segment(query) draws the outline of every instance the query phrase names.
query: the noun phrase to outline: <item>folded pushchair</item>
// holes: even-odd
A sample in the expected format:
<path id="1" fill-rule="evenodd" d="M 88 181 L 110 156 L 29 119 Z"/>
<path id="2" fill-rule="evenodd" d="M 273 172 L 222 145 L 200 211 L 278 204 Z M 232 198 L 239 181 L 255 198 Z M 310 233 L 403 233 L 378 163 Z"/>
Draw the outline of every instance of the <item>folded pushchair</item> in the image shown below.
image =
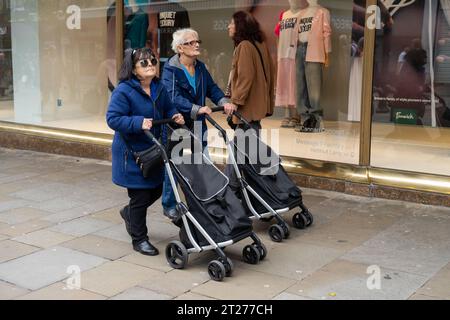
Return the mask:
<path id="1" fill-rule="evenodd" d="M 226 168 L 226 174 L 234 184 L 234 190 L 241 199 L 248 213 L 252 218 L 268 222 L 275 218 L 276 224 L 271 225 L 268 231 L 271 239 L 276 242 L 281 242 L 290 236 L 289 227 L 280 215 L 298 207 L 301 211 L 293 215 L 292 221 L 294 226 L 299 229 L 305 229 L 313 224 L 313 216 L 303 202 L 302 192 L 290 178 L 281 164 L 281 159 L 275 152 L 260 139 L 255 130 L 248 130 L 240 138 L 237 134 L 233 140 L 229 140 L 225 130 L 215 121 L 211 117 L 207 117 L 210 123 L 218 130 L 225 141 L 229 155 L 229 163 Z M 236 111 L 234 115 L 247 127 L 251 127 L 247 120 Z M 215 107 L 214 111 L 219 111 L 224 109 Z M 263 157 L 265 161 L 261 161 Z"/>
<path id="2" fill-rule="evenodd" d="M 221 281 L 226 277 L 231 276 L 233 269 L 232 261 L 227 257 L 222 249 L 249 237 L 253 240 L 253 244 L 246 246 L 243 250 L 243 261 L 250 264 L 257 264 L 266 257 L 267 249 L 253 231 L 251 221 L 248 217 L 241 203 L 229 186 L 229 180 L 211 161 L 202 151 L 201 144 L 190 130 L 185 127 L 180 135 L 179 130 L 175 131 L 174 123 L 170 120 L 153 121 L 153 125 L 166 125 L 169 135 L 173 136 L 178 132 L 179 144 L 170 144 L 170 149 L 166 149 L 149 131 L 145 131 L 146 135 L 161 149 L 164 163 L 172 185 L 177 203 L 177 211 L 180 217 L 173 223 L 180 228 L 180 241 L 173 241 L 168 244 L 165 251 L 166 258 L 170 266 L 176 269 L 184 269 L 188 262 L 188 255 L 213 249 L 219 257 L 208 264 L 208 272 L 212 280 Z M 190 138 L 188 152 L 183 149 L 177 154 L 171 151 L 181 143 L 186 136 Z M 186 199 L 186 203 L 182 202 L 175 180 L 177 180 Z M 200 144 L 200 151 L 196 152 L 196 145 Z"/>

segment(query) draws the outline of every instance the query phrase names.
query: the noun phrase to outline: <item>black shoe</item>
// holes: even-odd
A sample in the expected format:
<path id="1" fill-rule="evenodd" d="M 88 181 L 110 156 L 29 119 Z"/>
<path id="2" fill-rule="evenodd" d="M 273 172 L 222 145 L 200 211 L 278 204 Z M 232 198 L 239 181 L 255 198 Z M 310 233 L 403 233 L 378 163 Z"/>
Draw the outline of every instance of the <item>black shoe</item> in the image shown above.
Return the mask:
<path id="1" fill-rule="evenodd" d="M 175 221 L 176 220 L 180 217 L 179 216 L 178 212 L 176 208 L 172 208 L 170 209 L 165 209 L 163 210 L 163 214 L 170 219 Z"/>
<path id="2" fill-rule="evenodd" d="M 148 240 L 144 240 L 146 241 L 143 241 L 138 244 L 133 244 L 133 249 L 138 252 L 144 255 L 153 256 L 155 256 L 159 254 L 159 253 L 158 249 L 151 244 Z"/>
<path id="3" fill-rule="evenodd" d="M 120 214 L 123 219 L 125 222 L 126 229 L 129 235 L 131 236 L 131 231 L 130 224 L 128 216 L 128 206 L 127 206 L 120 210 Z"/>

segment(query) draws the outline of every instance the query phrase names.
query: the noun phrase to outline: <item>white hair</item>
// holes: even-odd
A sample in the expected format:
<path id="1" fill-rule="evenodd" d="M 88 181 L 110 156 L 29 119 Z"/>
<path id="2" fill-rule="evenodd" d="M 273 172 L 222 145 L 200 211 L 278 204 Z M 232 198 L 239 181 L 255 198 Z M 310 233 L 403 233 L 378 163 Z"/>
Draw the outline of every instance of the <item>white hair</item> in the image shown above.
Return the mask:
<path id="1" fill-rule="evenodd" d="M 188 35 L 194 35 L 197 40 L 199 39 L 198 32 L 193 29 L 189 28 L 186 28 L 178 30 L 177 31 L 173 33 L 172 49 L 175 53 L 179 54 L 178 47 L 179 46 L 186 42 Z"/>

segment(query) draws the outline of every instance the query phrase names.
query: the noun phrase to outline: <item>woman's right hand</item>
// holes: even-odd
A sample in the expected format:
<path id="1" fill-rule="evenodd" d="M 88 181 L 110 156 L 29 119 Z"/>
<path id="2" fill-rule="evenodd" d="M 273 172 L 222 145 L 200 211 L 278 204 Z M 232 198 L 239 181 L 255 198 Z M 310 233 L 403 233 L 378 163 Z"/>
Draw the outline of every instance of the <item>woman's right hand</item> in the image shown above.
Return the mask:
<path id="1" fill-rule="evenodd" d="M 207 115 L 211 115 L 212 113 L 212 111 L 210 107 L 206 106 L 202 107 L 201 107 L 198 112 L 198 115 L 207 114 Z"/>
<path id="2" fill-rule="evenodd" d="M 152 121 L 154 120 L 152 119 L 144 119 L 142 126 L 142 129 L 145 130 L 149 130 L 151 129 L 153 125 Z"/>

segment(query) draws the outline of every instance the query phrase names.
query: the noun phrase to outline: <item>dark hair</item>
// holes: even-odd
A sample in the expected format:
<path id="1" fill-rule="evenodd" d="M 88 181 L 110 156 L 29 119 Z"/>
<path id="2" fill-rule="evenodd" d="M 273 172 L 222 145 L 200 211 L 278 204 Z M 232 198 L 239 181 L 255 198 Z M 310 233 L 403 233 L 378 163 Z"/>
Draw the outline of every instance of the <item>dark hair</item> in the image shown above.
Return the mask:
<path id="1" fill-rule="evenodd" d="M 124 81 L 129 80 L 133 78 L 133 72 L 136 64 L 139 60 L 156 58 L 156 57 L 151 49 L 146 47 L 138 49 L 127 49 L 125 52 L 124 59 L 123 63 L 119 72 L 119 81 Z"/>
<path id="2" fill-rule="evenodd" d="M 243 11 L 239 11 L 233 14 L 233 18 L 236 30 L 235 34 L 233 38 L 236 47 L 243 41 L 246 40 L 253 42 L 263 42 L 265 39 L 264 33 L 262 31 L 258 22 L 249 12 Z"/>

